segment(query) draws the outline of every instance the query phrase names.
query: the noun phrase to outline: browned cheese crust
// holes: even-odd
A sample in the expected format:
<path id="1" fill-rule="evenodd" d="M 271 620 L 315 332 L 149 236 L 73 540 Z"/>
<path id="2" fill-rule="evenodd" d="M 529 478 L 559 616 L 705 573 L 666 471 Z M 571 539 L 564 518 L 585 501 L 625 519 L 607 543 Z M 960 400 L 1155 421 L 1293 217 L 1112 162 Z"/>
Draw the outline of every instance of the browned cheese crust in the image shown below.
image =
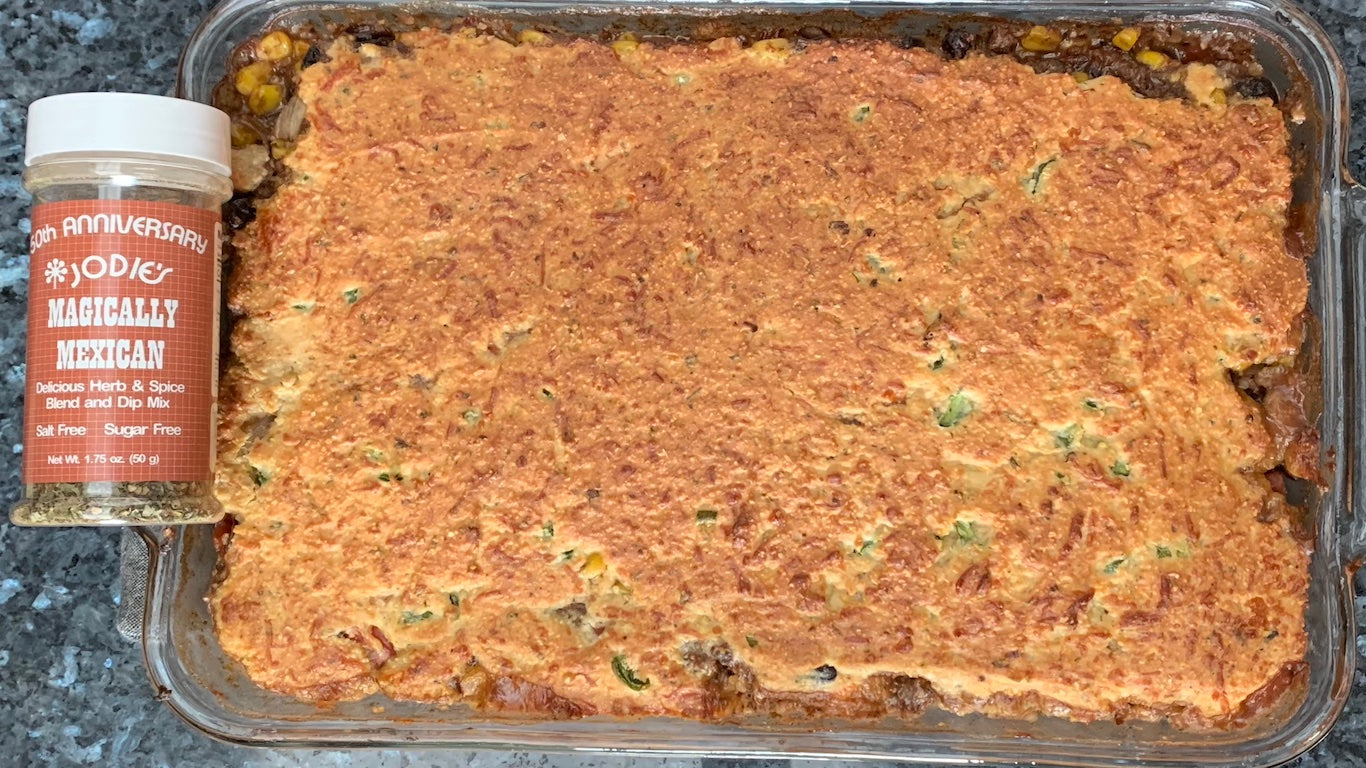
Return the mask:
<path id="1" fill-rule="evenodd" d="M 1291 176 L 1284 119 L 1268 101 L 1140 99 L 1118 79 L 1041 75 L 1007 59 L 975 56 L 956 62 L 882 43 L 607 45 L 420 31 L 395 50 L 338 43 L 301 77 L 310 127 L 287 162 L 291 175 L 243 234 L 229 302 L 241 313 L 223 386 L 218 492 L 238 520 L 211 603 L 221 644 L 261 686 L 305 699 L 339 700 L 371 695 L 538 711 L 542 714 L 871 716 L 925 707 L 1093 717 L 1167 713 L 1215 723 L 1304 657 L 1308 556 L 1263 473 L 1281 461 L 1261 409 L 1232 385 L 1229 372 L 1292 360 L 1300 340 L 1307 272 L 1283 244 Z"/>

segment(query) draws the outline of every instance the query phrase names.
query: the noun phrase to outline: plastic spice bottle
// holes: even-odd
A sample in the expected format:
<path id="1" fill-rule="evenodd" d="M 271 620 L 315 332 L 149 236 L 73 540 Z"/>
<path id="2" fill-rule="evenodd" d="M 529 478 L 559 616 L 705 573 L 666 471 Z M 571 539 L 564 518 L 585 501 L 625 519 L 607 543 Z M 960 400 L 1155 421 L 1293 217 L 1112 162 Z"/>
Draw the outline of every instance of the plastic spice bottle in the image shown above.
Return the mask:
<path id="1" fill-rule="evenodd" d="M 174 98 L 121 93 L 77 93 L 40 99 L 29 106 L 24 185 L 33 194 L 23 463 L 24 496 L 10 514 L 18 525 L 178 524 L 216 521 L 223 513 L 212 492 L 217 375 L 222 204 L 231 196 L 228 116 L 208 106 Z"/>

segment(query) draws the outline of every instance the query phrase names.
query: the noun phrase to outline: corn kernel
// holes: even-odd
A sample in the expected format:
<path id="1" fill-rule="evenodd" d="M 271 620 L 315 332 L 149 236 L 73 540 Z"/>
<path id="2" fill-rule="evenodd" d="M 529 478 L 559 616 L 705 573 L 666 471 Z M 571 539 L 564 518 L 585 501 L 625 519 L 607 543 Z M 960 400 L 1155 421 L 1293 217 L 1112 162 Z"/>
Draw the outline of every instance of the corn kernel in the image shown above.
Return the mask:
<path id="1" fill-rule="evenodd" d="M 273 159 L 280 160 L 286 157 L 294 151 L 296 145 L 292 142 L 281 139 L 273 139 L 270 144 L 270 154 Z"/>
<path id="2" fill-rule="evenodd" d="M 254 114 L 259 115 L 269 114 L 280 107 L 283 97 L 283 87 L 278 84 L 269 83 L 258 86 L 248 97 L 248 106 Z"/>
<path id="3" fill-rule="evenodd" d="M 528 28 L 523 30 L 519 33 L 519 42 L 523 44 L 532 45 L 547 45 L 550 41 L 549 37 L 545 34 L 537 30 Z"/>
<path id="4" fill-rule="evenodd" d="M 1167 65 L 1169 58 L 1164 54 L 1160 52 L 1151 50 L 1144 50 L 1135 55 L 1135 59 L 1140 63 L 1152 69 L 1160 69 Z"/>
<path id="5" fill-rule="evenodd" d="M 1091 78 L 1088 73 L 1079 71 L 1071 73 L 1072 79 L 1078 83 L 1083 83 L 1089 81 Z"/>
<path id="6" fill-rule="evenodd" d="M 271 63 L 264 61 L 257 61 L 245 66 L 236 73 L 234 84 L 237 91 L 244 96 L 250 96 L 258 88 L 269 81 L 272 73 Z"/>
<path id="7" fill-rule="evenodd" d="M 292 45 L 292 56 L 297 60 L 302 60 L 307 54 L 311 46 L 310 42 L 303 40 L 295 40 Z"/>
<path id="8" fill-rule="evenodd" d="M 616 54 L 620 57 L 627 56 L 636 52 L 639 47 L 639 43 L 634 40 L 625 39 L 612 42 L 611 47 Z"/>
<path id="9" fill-rule="evenodd" d="M 784 38 L 772 38 L 757 41 L 752 44 L 752 49 L 759 52 L 785 54 L 792 50 L 791 42 Z"/>
<path id="10" fill-rule="evenodd" d="M 1226 92 L 1222 89 L 1214 89 L 1210 94 L 1210 101 L 1215 104 L 1222 105 L 1227 105 L 1227 99 Z"/>
<path id="11" fill-rule="evenodd" d="M 1021 46 L 1026 50 L 1034 52 L 1049 52 L 1056 51 L 1061 43 L 1061 34 L 1055 30 L 1042 26 L 1036 25 L 1029 30 L 1021 40 Z"/>
<path id="12" fill-rule="evenodd" d="M 585 578 L 592 579 L 601 576 L 606 570 L 606 564 L 602 554 L 594 552 L 588 555 L 585 559 L 584 564 L 580 570 L 580 574 Z"/>
<path id="13" fill-rule="evenodd" d="M 259 142 L 261 138 L 255 130 L 243 123 L 233 122 L 230 128 L 231 143 L 233 148 L 242 148 Z"/>
<path id="14" fill-rule="evenodd" d="M 290 57 L 293 52 L 293 42 L 288 34 L 280 29 L 266 35 L 256 44 L 256 53 L 259 58 L 271 61 L 278 61 Z"/>
<path id="15" fill-rule="evenodd" d="M 1135 27 L 1126 27 L 1118 32 L 1112 39 L 1111 43 L 1118 48 L 1125 51 L 1131 50 L 1138 40 L 1140 33 L 1139 29 Z"/>

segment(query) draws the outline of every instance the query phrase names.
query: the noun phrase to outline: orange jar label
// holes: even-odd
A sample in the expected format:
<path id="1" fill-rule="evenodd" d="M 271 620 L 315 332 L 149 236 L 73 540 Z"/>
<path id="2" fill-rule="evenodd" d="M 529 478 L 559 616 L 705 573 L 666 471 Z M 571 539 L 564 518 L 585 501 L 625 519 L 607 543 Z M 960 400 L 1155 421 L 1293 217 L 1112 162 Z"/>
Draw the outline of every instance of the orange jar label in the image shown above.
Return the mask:
<path id="1" fill-rule="evenodd" d="M 205 482 L 211 478 L 215 413 L 219 286 L 220 224 L 219 213 L 179 204 L 122 200 L 79 200 L 38 205 L 32 214 L 23 472 L 27 484 L 109 481 Z"/>

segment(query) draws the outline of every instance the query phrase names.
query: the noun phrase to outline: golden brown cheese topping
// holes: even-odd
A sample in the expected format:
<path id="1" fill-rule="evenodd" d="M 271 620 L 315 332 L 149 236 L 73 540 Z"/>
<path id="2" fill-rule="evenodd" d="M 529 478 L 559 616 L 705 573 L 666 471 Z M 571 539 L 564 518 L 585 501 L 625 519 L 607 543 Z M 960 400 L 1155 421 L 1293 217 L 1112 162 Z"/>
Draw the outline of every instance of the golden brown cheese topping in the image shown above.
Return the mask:
<path id="1" fill-rule="evenodd" d="M 1230 373 L 1294 358 L 1307 291 L 1305 268 L 1283 245 L 1291 176 L 1283 117 L 1265 100 L 1206 105 L 1138 98 L 1121 81 L 1038 74 L 1009 60 L 976 56 L 955 62 L 877 42 L 674 45 L 508 42 L 491 37 L 426 31 L 405 36 L 403 51 L 339 43 L 301 78 L 310 127 L 287 162 L 292 175 L 242 236 L 230 300 L 241 313 L 224 382 L 219 491 L 238 521 L 212 602 L 221 644 L 264 688 L 326 701 L 373 694 L 573 715 L 906 714 L 924 708 L 1051 713 L 1083 719 L 1137 713 L 1217 722 L 1304 657 L 1307 554 L 1263 473 L 1281 462 L 1261 408 L 1231 384 Z"/>

